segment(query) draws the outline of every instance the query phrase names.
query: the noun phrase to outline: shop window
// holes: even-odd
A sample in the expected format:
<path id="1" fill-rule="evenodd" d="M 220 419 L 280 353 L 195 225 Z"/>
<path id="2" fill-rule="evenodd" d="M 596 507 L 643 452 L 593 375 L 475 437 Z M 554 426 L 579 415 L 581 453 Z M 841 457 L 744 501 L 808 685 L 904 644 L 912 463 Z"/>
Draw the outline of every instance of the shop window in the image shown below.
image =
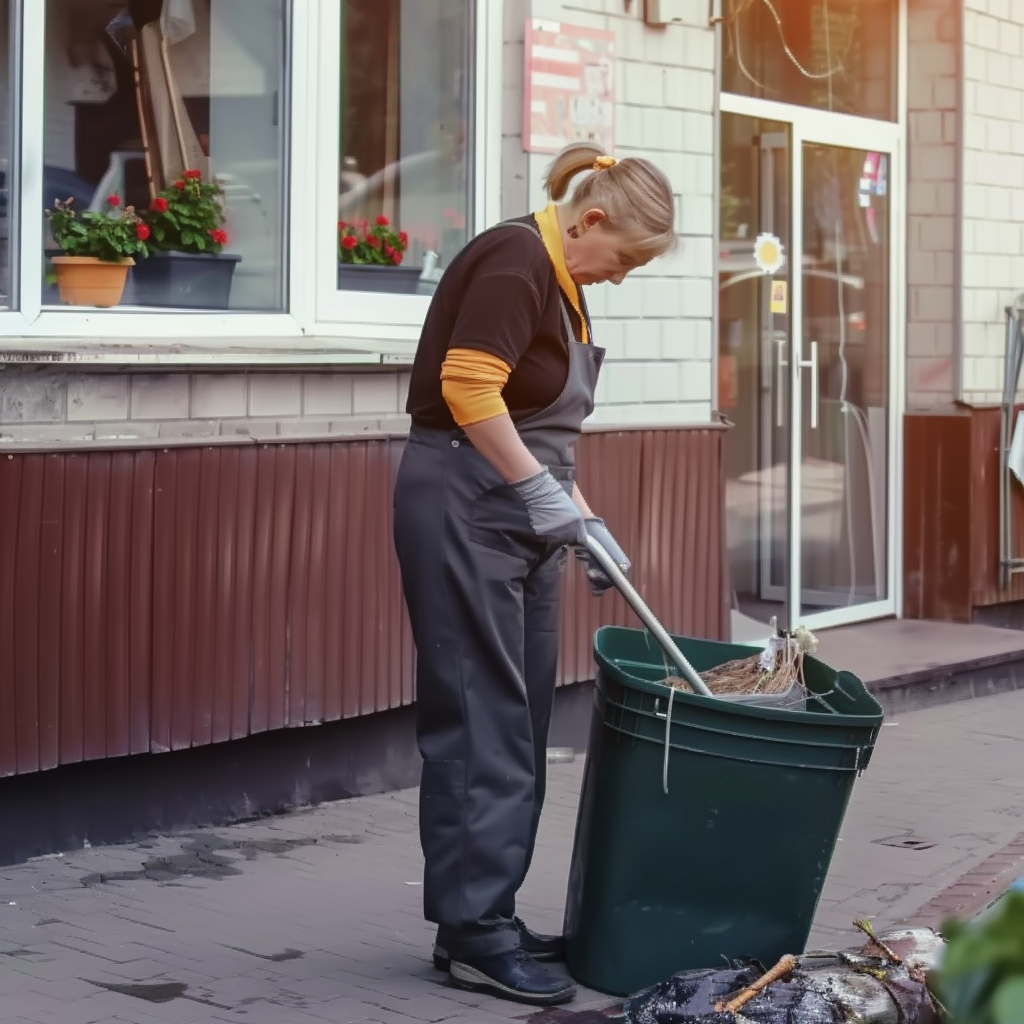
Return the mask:
<path id="1" fill-rule="evenodd" d="M 285 309 L 286 166 L 285 162 L 287 94 L 285 71 L 287 0 L 46 0 L 44 205 L 71 200 L 74 211 L 103 213 L 135 208 L 150 254 L 136 254 L 119 304 L 137 307 L 267 311 Z M 44 231 L 43 306 L 61 304 L 53 257 L 60 254 L 51 224 Z M 204 199 L 201 208 L 189 204 L 189 197 Z"/>
<path id="2" fill-rule="evenodd" d="M 897 0 L 723 0 L 723 91 L 842 113 L 892 121 L 896 120 Z"/>
<path id="3" fill-rule="evenodd" d="M 340 145 L 337 196 L 339 290 L 430 295 L 440 273 L 469 238 L 471 215 L 471 79 L 472 3 L 468 0 L 341 0 Z"/>
<path id="4" fill-rule="evenodd" d="M 17 204 L 12 195 L 12 173 L 15 165 L 11 144 L 13 135 L 14 105 L 15 90 L 13 86 L 15 63 L 12 45 L 15 33 L 11 31 L 11 5 L 9 0 L 0 0 L 0 308 L 9 309 L 14 305 L 12 265 L 12 231 Z"/>

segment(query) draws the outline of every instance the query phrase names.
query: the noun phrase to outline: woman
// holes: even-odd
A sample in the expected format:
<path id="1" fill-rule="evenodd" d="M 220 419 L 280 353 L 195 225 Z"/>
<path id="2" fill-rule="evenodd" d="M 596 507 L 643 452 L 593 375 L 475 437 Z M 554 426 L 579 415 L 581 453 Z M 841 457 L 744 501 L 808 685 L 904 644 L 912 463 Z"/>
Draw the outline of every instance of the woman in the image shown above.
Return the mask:
<path id="1" fill-rule="evenodd" d="M 515 897 L 530 864 L 544 793 L 547 737 L 556 679 L 560 593 L 566 546 L 576 546 L 596 594 L 611 584 L 580 546 L 593 535 L 626 571 L 630 562 L 585 500 L 575 480 L 575 444 L 591 411 L 603 350 L 597 347 L 580 285 L 622 281 L 627 274 L 675 246 L 673 190 L 663 174 L 641 158 L 616 160 L 589 144 L 578 144 L 556 156 L 545 181 L 552 204 L 533 216 L 507 222 L 474 238 L 447 267 L 431 303 L 413 366 L 408 404 L 412 426 L 395 487 L 395 540 L 417 652 L 417 733 L 423 761 L 419 826 L 425 861 L 425 917 L 439 926 L 433 961 L 458 985 L 541 1006 L 570 1001 L 575 988 L 541 964 L 563 956 L 562 937 L 536 935 L 515 916 Z M 586 172 L 570 200 L 558 206 L 579 173 Z"/>

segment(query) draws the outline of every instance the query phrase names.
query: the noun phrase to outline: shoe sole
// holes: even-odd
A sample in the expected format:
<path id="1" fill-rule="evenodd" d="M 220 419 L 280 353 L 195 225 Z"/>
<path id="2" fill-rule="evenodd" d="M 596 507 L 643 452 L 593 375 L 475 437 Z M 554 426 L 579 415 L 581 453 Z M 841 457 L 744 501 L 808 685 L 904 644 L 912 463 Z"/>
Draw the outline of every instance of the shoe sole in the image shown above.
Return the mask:
<path id="1" fill-rule="evenodd" d="M 545 1006 L 558 1005 L 572 1001 L 576 994 L 576 986 L 570 983 L 564 988 L 552 993 L 538 994 L 524 992 L 509 988 L 478 971 L 458 962 L 452 962 L 450 972 L 451 981 L 457 987 L 469 991 L 484 992 L 497 995 L 508 1000 L 529 1005 Z"/>
<path id="2" fill-rule="evenodd" d="M 440 972 L 449 973 L 451 966 L 451 957 L 445 952 L 440 951 L 436 946 L 432 954 L 433 967 Z M 542 963 L 551 963 L 564 962 L 565 958 L 564 952 L 547 952 L 543 953 L 528 953 L 532 960 Z"/>

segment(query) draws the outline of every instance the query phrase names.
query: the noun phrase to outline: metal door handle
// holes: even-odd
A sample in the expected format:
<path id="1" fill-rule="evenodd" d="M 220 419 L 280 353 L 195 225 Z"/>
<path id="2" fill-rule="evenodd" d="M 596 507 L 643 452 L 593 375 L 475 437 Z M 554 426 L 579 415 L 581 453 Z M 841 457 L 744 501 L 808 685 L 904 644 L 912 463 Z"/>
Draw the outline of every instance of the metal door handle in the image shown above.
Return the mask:
<path id="1" fill-rule="evenodd" d="M 784 425 L 783 404 L 783 398 L 785 391 L 784 369 L 788 366 L 788 361 L 784 357 L 784 346 L 787 339 L 775 338 L 776 354 L 776 426 L 781 429 Z"/>
<path id="2" fill-rule="evenodd" d="M 818 366 L 818 345 L 817 341 L 810 341 L 810 360 L 800 360 L 797 365 L 798 370 L 807 369 L 811 371 L 811 403 L 810 428 L 814 430 L 818 429 L 819 383 Z M 784 371 L 789 365 L 783 354 L 784 339 L 775 340 L 776 350 L 776 407 L 777 411 L 776 426 L 780 428 L 784 426 L 783 407 Z"/>
<path id="3" fill-rule="evenodd" d="M 819 389 L 818 368 L 818 345 L 817 341 L 810 341 L 810 360 L 802 360 L 799 364 L 800 369 L 809 369 L 811 373 L 811 405 L 810 426 L 812 430 L 816 430 L 818 426 Z"/>

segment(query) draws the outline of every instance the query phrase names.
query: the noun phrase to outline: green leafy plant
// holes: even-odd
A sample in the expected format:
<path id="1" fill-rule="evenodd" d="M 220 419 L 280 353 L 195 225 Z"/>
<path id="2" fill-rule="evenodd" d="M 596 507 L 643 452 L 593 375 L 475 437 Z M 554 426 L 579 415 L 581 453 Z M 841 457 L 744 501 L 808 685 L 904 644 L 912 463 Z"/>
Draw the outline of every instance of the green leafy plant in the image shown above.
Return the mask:
<path id="1" fill-rule="evenodd" d="M 1024 892 L 1011 891 L 986 915 L 972 922 L 953 920 L 944 923 L 942 931 L 948 942 L 940 967 L 930 976 L 930 986 L 948 1014 L 949 1024 L 1021 1024 L 1024 1020 Z"/>
<path id="2" fill-rule="evenodd" d="M 111 195 L 107 198 L 105 212 L 86 211 L 80 214 L 73 209 L 73 199 L 55 200 L 53 208 L 45 211 L 53 238 L 65 255 L 75 257 L 89 257 L 112 263 L 137 256 L 146 257 L 148 253 L 147 241 L 150 236 L 150 228 L 139 216 L 133 206 L 122 207 L 120 196 Z"/>
<path id="3" fill-rule="evenodd" d="M 199 170 L 187 170 L 168 188 L 163 190 L 154 198 L 144 216 L 152 232 L 151 247 L 156 251 L 174 251 L 197 254 L 219 254 L 228 241 L 228 235 L 224 229 L 225 217 L 222 188 L 218 182 L 204 181 Z"/>
<path id="4" fill-rule="evenodd" d="M 366 221 L 349 222 L 338 221 L 338 260 L 343 264 L 394 266 L 400 265 L 408 245 L 408 235 L 403 231 L 395 231 L 386 216 L 380 215 L 372 226 Z"/>

